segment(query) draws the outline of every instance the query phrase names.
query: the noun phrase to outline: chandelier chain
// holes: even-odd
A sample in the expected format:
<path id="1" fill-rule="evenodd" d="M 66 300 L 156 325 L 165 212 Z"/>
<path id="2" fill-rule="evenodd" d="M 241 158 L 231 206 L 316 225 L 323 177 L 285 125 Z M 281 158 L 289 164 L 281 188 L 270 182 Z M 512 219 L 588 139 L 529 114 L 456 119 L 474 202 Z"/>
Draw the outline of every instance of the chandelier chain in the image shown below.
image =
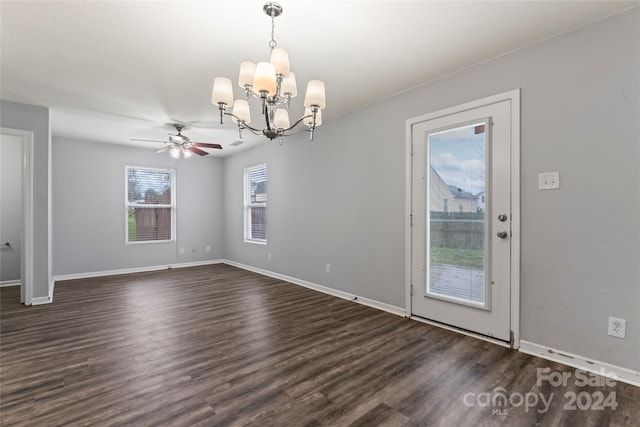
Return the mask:
<path id="1" fill-rule="evenodd" d="M 273 50 L 277 45 L 277 41 L 275 39 L 275 17 L 273 12 L 272 11 L 271 18 L 272 22 L 271 29 L 271 39 L 269 43 L 269 47 Z"/>

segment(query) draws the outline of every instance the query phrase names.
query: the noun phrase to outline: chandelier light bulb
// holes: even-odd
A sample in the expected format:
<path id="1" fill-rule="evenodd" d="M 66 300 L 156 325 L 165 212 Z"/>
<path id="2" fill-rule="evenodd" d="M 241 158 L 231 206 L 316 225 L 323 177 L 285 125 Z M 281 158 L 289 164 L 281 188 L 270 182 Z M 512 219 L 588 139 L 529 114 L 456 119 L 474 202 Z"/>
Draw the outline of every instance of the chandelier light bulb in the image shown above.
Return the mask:
<path id="1" fill-rule="evenodd" d="M 212 94 L 212 104 L 217 105 L 223 104 L 227 106 L 233 106 L 233 98 L 232 83 L 230 79 L 223 77 L 215 77 Z"/>
<path id="2" fill-rule="evenodd" d="M 282 81 L 281 91 L 284 95 L 288 95 L 292 98 L 297 96 L 297 87 L 295 73 L 291 72 L 290 73 L 289 77 L 284 78 L 283 83 Z"/>
<path id="3" fill-rule="evenodd" d="M 324 109 L 326 106 L 325 93 L 325 86 L 323 82 L 319 80 L 312 80 L 308 82 L 304 105 L 306 108 L 310 108 L 313 106 L 317 106 L 321 109 Z"/>
<path id="4" fill-rule="evenodd" d="M 275 126 L 279 129 L 285 129 L 289 128 L 290 125 L 288 112 L 285 108 L 281 108 L 276 110 L 275 111 L 275 115 L 274 122 Z"/>
<path id="5" fill-rule="evenodd" d="M 233 111 L 233 115 L 236 116 L 231 118 L 236 124 L 240 121 L 244 121 L 245 125 L 250 123 L 250 110 L 248 101 L 243 99 L 238 99 L 234 101 Z"/>
<path id="6" fill-rule="evenodd" d="M 275 67 L 270 62 L 259 62 L 256 67 L 255 78 L 253 84 L 253 89 L 256 93 L 265 92 L 270 96 L 275 96 L 277 92 Z"/>
<path id="7" fill-rule="evenodd" d="M 282 48 L 274 48 L 271 52 L 270 63 L 274 66 L 276 74 L 280 74 L 287 78 L 290 74 L 290 65 L 288 52 Z"/>
<path id="8" fill-rule="evenodd" d="M 255 78 L 256 68 L 256 64 L 249 61 L 245 61 L 241 63 L 239 75 L 238 84 L 243 90 L 248 86 L 252 86 Z"/>

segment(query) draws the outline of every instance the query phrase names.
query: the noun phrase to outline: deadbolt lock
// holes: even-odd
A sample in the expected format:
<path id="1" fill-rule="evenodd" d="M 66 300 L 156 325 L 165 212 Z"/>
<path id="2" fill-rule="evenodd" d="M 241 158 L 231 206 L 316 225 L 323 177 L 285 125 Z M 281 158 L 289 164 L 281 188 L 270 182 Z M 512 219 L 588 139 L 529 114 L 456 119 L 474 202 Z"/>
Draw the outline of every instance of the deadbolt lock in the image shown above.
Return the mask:
<path id="1" fill-rule="evenodd" d="M 505 222 L 508 218 L 509 217 L 505 214 L 499 214 L 498 216 L 498 220 L 502 222 Z"/>

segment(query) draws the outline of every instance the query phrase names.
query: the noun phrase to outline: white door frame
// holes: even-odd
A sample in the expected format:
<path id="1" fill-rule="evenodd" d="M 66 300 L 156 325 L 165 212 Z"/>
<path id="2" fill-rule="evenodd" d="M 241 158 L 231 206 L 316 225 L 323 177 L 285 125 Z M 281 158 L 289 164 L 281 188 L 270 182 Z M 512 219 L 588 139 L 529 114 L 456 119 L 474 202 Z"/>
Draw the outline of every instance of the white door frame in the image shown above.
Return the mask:
<path id="1" fill-rule="evenodd" d="M 520 336 L 520 88 L 506 92 L 405 120 L 405 157 L 406 161 L 405 174 L 405 302 L 405 317 L 413 317 L 411 289 L 412 281 L 412 180 L 412 126 L 417 123 L 422 122 L 508 100 L 511 105 L 511 191 L 511 226 L 512 234 L 511 238 L 510 309 L 510 320 L 513 337 L 511 345 L 514 348 L 519 348 Z"/>
<path id="2" fill-rule="evenodd" d="M 33 252 L 34 248 L 33 241 L 33 146 L 34 135 L 33 132 L 2 127 L 0 127 L 0 134 L 20 138 L 22 146 L 21 171 L 22 175 L 22 185 L 23 223 L 22 228 L 21 275 L 21 292 L 20 301 L 26 305 L 31 305 L 33 298 Z"/>

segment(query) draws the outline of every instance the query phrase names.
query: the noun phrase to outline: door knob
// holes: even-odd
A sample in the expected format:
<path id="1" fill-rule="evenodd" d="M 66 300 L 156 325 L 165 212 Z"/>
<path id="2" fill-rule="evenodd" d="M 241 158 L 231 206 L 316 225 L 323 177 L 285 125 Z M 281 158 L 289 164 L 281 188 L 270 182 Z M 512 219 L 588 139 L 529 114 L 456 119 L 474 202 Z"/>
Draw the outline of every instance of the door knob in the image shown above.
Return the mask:
<path id="1" fill-rule="evenodd" d="M 497 232 L 497 236 L 500 238 L 504 239 L 508 237 L 508 232 L 505 230 L 501 230 Z"/>

